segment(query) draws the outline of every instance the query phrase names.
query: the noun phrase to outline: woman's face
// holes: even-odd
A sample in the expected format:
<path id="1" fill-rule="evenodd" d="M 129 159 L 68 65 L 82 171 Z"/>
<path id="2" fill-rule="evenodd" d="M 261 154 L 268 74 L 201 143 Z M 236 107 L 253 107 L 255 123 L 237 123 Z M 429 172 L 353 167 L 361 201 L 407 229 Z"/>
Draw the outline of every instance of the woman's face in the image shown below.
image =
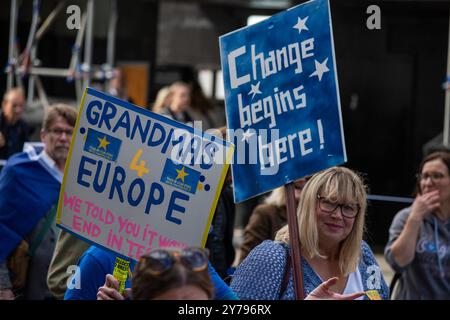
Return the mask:
<path id="1" fill-rule="evenodd" d="M 190 98 L 191 100 L 190 93 L 190 88 L 187 86 L 178 86 L 173 89 L 172 98 L 172 100 L 170 106 L 171 110 L 175 113 L 180 113 L 186 111 L 190 104 Z"/>
<path id="2" fill-rule="evenodd" d="M 208 296 L 206 292 L 198 286 L 192 285 L 184 285 L 184 286 L 176 288 L 171 289 L 155 297 L 154 300 L 208 300 Z"/>
<path id="3" fill-rule="evenodd" d="M 423 167 L 421 173 L 420 188 L 422 194 L 437 190 L 439 193 L 441 201 L 450 201 L 450 179 L 448 169 L 441 159 L 437 159 L 426 162 Z"/>
<path id="4" fill-rule="evenodd" d="M 317 219 L 317 224 L 319 235 L 319 241 L 323 241 L 328 245 L 337 245 L 344 240 L 345 240 L 352 230 L 356 217 L 351 218 L 345 217 L 342 213 L 343 207 L 348 205 L 356 208 L 357 204 L 355 203 L 337 203 L 332 201 L 325 196 L 321 194 L 319 199 L 317 199 L 316 211 Z M 334 211 L 330 212 L 334 205 L 338 205 Z"/>

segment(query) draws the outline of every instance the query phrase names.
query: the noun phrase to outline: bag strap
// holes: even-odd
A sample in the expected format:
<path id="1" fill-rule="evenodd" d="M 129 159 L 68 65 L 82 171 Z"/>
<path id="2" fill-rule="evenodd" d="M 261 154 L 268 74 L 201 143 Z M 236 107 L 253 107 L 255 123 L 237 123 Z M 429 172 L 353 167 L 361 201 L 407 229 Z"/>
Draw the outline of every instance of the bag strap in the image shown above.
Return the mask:
<path id="1" fill-rule="evenodd" d="M 389 288 L 389 299 L 392 300 L 393 298 L 394 290 L 396 285 L 401 277 L 401 273 L 395 273 L 391 281 Z"/>
<path id="2" fill-rule="evenodd" d="M 284 249 L 285 247 L 286 255 L 286 260 L 283 278 L 281 283 L 280 290 L 279 298 L 281 301 L 281 298 L 285 291 L 287 287 L 289 280 L 290 271 L 292 263 L 292 260 L 290 256 L 290 249 L 287 247 L 283 245 Z"/>
<path id="3" fill-rule="evenodd" d="M 42 242 L 44 237 L 48 232 L 50 229 L 52 223 L 53 223 L 56 213 L 56 205 L 53 205 L 49 211 L 46 215 L 45 220 L 45 225 L 40 229 L 39 233 L 36 238 L 28 252 L 28 257 L 33 257 L 33 256 L 35 252 Z"/>

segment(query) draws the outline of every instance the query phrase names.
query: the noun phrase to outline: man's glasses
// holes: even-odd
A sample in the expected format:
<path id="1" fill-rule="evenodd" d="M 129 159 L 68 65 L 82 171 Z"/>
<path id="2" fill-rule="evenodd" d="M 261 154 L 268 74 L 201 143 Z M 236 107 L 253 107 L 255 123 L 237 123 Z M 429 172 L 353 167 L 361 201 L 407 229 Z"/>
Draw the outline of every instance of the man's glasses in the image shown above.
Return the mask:
<path id="1" fill-rule="evenodd" d="M 445 176 L 445 175 L 439 172 L 430 172 L 432 173 L 427 173 L 417 174 L 416 176 L 419 182 L 420 181 L 425 181 L 429 178 L 434 182 L 436 182 L 446 177 Z"/>
<path id="2" fill-rule="evenodd" d="M 360 208 L 359 204 L 339 204 L 335 202 L 333 202 L 324 197 L 323 197 L 318 194 L 317 197 L 319 200 L 319 208 L 324 212 L 328 213 L 332 213 L 339 207 L 341 210 L 342 215 L 347 218 L 352 218 L 356 217 L 359 212 Z"/>
<path id="3" fill-rule="evenodd" d="M 207 249 L 191 247 L 190 248 L 186 248 L 181 251 L 171 251 L 160 249 L 155 250 L 143 255 L 140 259 L 142 267 L 149 271 L 154 276 L 160 275 L 168 271 L 172 268 L 176 261 L 178 261 L 184 266 L 190 270 L 197 272 L 206 270 L 208 263 L 208 256 L 209 254 Z"/>
<path id="4" fill-rule="evenodd" d="M 46 131 L 58 137 L 63 135 L 64 133 L 67 136 L 72 136 L 73 132 L 73 130 L 67 129 L 69 130 L 58 129 L 60 128 L 56 128 L 54 129 L 50 129 Z"/>

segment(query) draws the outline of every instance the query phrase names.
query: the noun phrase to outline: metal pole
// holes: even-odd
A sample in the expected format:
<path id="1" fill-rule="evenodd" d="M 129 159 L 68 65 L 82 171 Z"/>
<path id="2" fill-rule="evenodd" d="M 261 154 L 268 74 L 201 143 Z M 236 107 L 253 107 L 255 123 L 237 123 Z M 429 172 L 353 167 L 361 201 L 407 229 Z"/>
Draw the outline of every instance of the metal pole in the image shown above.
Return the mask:
<path id="1" fill-rule="evenodd" d="M 85 70 L 83 70 L 83 90 L 90 85 L 90 79 L 91 65 L 92 57 L 93 27 L 94 5 L 94 0 L 89 0 L 87 4 L 87 23 L 85 43 L 84 60 L 84 66 Z"/>
<path id="2" fill-rule="evenodd" d="M 111 3 L 111 11 L 108 29 L 107 34 L 107 43 L 106 62 L 108 69 L 108 71 L 112 71 L 114 65 L 115 49 L 115 40 L 117 20 L 117 1 L 113 0 Z M 109 88 L 110 80 L 111 79 L 107 78 L 105 84 L 105 92 Z"/>
<path id="3" fill-rule="evenodd" d="M 35 76 L 36 86 L 40 100 L 43 106 L 44 111 L 46 111 L 49 107 L 49 102 L 43 86 L 39 76 Z"/>
<path id="4" fill-rule="evenodd" d="M 76 72 L 76 67 L 77 69 L 78 62 L 80 59 L 80 50 L 84 35 L 86 27 L 87 17 L 87 13 L 84 13 L 82 17 L 81 26 L 80 30 L 78 30 L 78 31 L 74 45 L 72 49 L 72 55 L 69 67 L 69 70 L 74 73 Z"/>
<path id="5" fill-rule="evenodd" d="M 449 147 L 450 133 L 449 127 L 450 125 L 450 86 L 449 88 L 450 83 L 449 79 L 450 75 L 450 9 L 449 11 L 449 24 L 448 43 L 448 47 L 447 68 L 447 73 L 445 97 L 445 110 L 444 119 L 443 140 L 443 144 L 445 147 Z"/>
<path id="6" fill-rule="evenodd" d="M 18 68 L 13 68 L 12 70 L 16 80 L 16 82 L 15 86 L 20 88 L 24 88 L 22 79 L 20 74 Z M 19 55 L 18 48 L 15 44 L 13 51 L 13 56 L 16 64 L 19 60 Z"/>
<path id="7" fill-rule="evenodd" d="M 10 27 L 8 55 L 8 63 L 9 71 L 7 75 L 7 90 L 10 90 L 13 86 L 14 78 L 14 74 L 15 70 L 13 58 L 14 54 L 14 50 L 16 34 L 17 24 L 17 0 L 11 0 L 10 21 Z"/>
<path id="8" fill-rule="evenodd" d="M 35 67 L 34 67 L 29 68 L 29 74 L 32 75 L 42 76 L 57 77 L 66 77 L 70 76 L 70 69 L 58 68 Z"/>
<path id="9" fill-rule="evenodd" d="M 50 27 L 55 20 L 57 15 L 58 15 L 61 10 L 65 5 L 66 1 L 60 1 L 56 7 L 48 16 L 36 33 L 36 39 L 40 41 L 41 38 Z"/>
<path id="10" fill-rule="evenodd" d="M 34 0 L 33 3 L 33 12 L 32 21 L 28 38 L 26 46 L 23 53 L 23 59 L 29 62 L 29 55 L 31 51 L 32 46 L 35 42 L 35 37 L 37 29 L 38 24 L 40 19 L 39 15 L 40 5 L 40 1 L 38 0 Z"/>
<path id="11" fill-rule="evenodd" d="M 111 13 L 107 37 L 107 64 L 112 67 L 114 65 L 115 43 L 116 28 L 117 22 L 117 1 L 113 0 L 111 4 Z"/>
<path id="12" fill-rule="evenodd" d="M 304 300 L 303 279 L 301 264 L 301 252 L 299 232 L 297 215 L 296 214 L 295 196 L 294 183 L 292 182 L 285 185 L 286 199 L 286 205 L 288 221 L 288 225 L 289 235 L 291 250 L 291 257 L 293 269 L 294 281 L 294 287 L 297 300 Z"/>
<path id="13" fill-rule="evenodd" d="M 29 74 L 28 88 L 27 97 L 27 104 L 29 107 L 32 103 L 34 99 L 34 93 L 35 79 L 35 75 L 31 74 Z M 34 61 L 36 58 L 37 47 L 37 43 L 35 43 L 32 48 L 31 51 L 30 55 L 31 67 L 34 67 Z"/>

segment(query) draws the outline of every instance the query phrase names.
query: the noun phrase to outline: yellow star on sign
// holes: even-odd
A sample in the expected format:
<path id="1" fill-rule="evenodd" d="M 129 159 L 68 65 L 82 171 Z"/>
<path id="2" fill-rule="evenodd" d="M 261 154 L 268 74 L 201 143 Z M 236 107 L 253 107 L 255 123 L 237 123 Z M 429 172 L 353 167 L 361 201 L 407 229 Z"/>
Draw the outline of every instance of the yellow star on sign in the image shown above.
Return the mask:
<path id="1" fill-rule="evenodd" d="M 107 141 L 106 136 L 106 135 L 102 138 L 104 139 L 97 138 L 99 141 L 99 146 L 96 148 L 104 148 L 105 152 L 107 149 L 107 145 L 111 143 Z"/>
<path id="2" fill-rule="evenodd" d="M 181 170 L 176 169 L 176 170 L 178 174 L 176 178 L 177 179 L 181 179 L 184 183 L 184 178 L 189 174 L 184 171 L 184 167 L 183 166 Z"/>

